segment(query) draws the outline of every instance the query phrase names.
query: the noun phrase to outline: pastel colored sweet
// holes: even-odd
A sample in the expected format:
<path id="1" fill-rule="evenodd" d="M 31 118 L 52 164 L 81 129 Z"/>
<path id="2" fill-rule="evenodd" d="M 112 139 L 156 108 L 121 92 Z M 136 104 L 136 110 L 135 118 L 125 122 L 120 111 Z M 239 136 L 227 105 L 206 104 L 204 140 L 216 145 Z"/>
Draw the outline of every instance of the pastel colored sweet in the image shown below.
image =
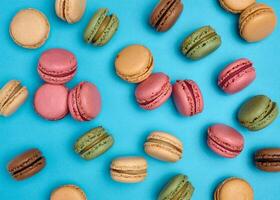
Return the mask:
<path id="1" fill-rule="evenodd" d="M 144 46 L 140 45 L 131 45 L 121 50 L 117 56 L 115 62 L 115 67 L 117 75 L 124 80 L 133 83 L 138 83 L 143 81 L 149 77 L 152 72 L 154 65 L 153 57 L 152 54 L 149 49 Z"/>
<path id="2" fill-rule="evenodd" d="M 215 31 L 212 27 L 208 26 L 205 26 L 198 29 L 190 35 L 185 39 L 181 46 L 181 50 L 184 55 L 189 58 L 193 60 L 197 60 L 202 58 L 208 55 L 213 52 L 218 48 L 220 47 L 221 43 L 221 38 Z"/>
<path id="3" fill-rule="evenodd" d="M 8 165 L 8 170 L 12 177 L 16 180 L 22 180 L 30 177 L 34 175 L 39 172 L 45 167 L 46 163 L 45 157 L 44 157 L 39 149 L 31 149 L 14 158 Z"/>
<path id="4" fill-rule="evenodd" d="M 240 13 L 248 7 L 256 2 L 256 0 L 219 0 L 220 3 L 223 8 L 228 11 L 234 13 Z"/>
<path id="5" fill-rule="evenodd" d="M 11 115 L 24 103 L 28 96 L 28 92 L 27 88 L 21 85 L 20 81 L 14 80 L 12 80 L 7 83 L 4 86 L 0 91 L 0 115 L 5 116 L 9 116 Z"/>
<path id="6" fill-rule="evenodd" d="M 38 65 L 37 70 L 41 78 L 47 82 L 47 83 L 56 84 L 63 84 L 68 82 L 73 79 L 74 75 L 76 74 L 77 68 L 77 61 L 75 55 L 69 51 L 62 49 L 54 48 L 56 49 L 50 49 L 44 52 L 43 53 L 40 58 L 39 61 Z"/>
<path id="7" fill-rule="evenodd" d="M 55 10 L 58 17 L 63 20 L 71 24 L 74 23 L 78 22 L 82 17 L 85 11 L 86 5 L 86 0 L 56 0 L 55 5 Z"/>
<path id="8" fill-rule="evenodd" d="M 154 73 L 136 87 L 135 93 L 136 99 L 140 107 L 146 110 L 152 110 L 157 108 L 167 101 L 170 96 L 171 96 L 172 88 L 169 77 L 166 74 L 162 73 Z"/>
<path id="9" fill-rule="evenodd" d="M 54 190 L 51 194 L 50 200 L 87 200 L 87 199 L 86 195 L 82 189 L 75 185 L 64 185 Z"/>
<path id="10" fill-rule="evenodd" d="M 112 135 L 111 135 L 101 126 L 94 128 L 89 131 L 79 138 L 76 142 L 74 148 L 76 153 L 80 155 L 83 159 L 89 160 L 93 159 L 99 156 L 104 153 L 111 148 L 114 142 Z"/>
<path id="11" fill-rule="evenodd" d="M 171 162 L 175 162 L 179 161 L 182 157 L 183 151 L 183 144 L 179 139 L 172 135 L 165 132 L 159 131 L 155 131 L 150 134 L 147 139 L 144 145 L 144 149 L 147 154 L 157 159 L 164 161 Z"/>
<path id="12" fill-rule="evenodd" d="M 144 180 L 147 175 L 147 162 L 144 158 L 140 157 L 119 157 L 121 158 L 114 159 L 111 164 L 110 171 L 110 172 L 112 179 L 118 182 L 127 183 L 135 183 L 144 181 Z"/>
<path id="13" fill-rule="evenodd" d="M 105 8 L 100 8 L 94 15 L 87 26 L 84 33 L 84 40 L 88 43 L 90 43 L 96 46 L 102 46 L 109 42 L 110 40 L 116 32 L 118 28 L 119 24 L 119 21 L 117 16 L 113 14 L 109 15 L 109 10 Z"/>
<path id="14" fill-rule="evenodd" d="M 42 46 L 48 38 L 50 30 L 50 25 L 45 15 L 39 11 L 31 8 L 27 9 L 25 9 L 18 12 L 14 17 L 10 25 L 10 35 L 16 44 L 17 44 L 22 47 L 32 49 L 38 48 Z"/>
<path id="15" fill-rule="evenodd" d="M 181 0 L 161 0 L 154 9 L 150 17 L 150 23 L 157 31 L 162 32 L 166 31 L 172 27 L 175 23 L 179 17 L 182 12 L 183 8 L 183 4 L 182 4 Z"/>
<path id="16" fill-rule="evenodd" d="M 225 92 L 231 94 L 237 93 L 245 88 L 255 80 L 256 76 L 256 71 L 251 61 L 245 58 L 243 58 L 235 61 L 227 66 L 220 74 L 218 78 L 218 84 L 221 89 Z"/>
<path id="17" fill-rule="evenodd" d="M 45 83 L 47 84 L 42 85 L 37 91 L 34 98 L 34 107 L 36 112 L 42 117 L 48 120 L 58 120 L 64 118 L 68 113 L 67 99 L 68 93 L 68 89 L 63 85 L 55 85 L 49 84 Z"/>
<path id="18" fill-rule="evenodd" d="M 193 81 L 191 80 L 177 80 L 175 84 L 173 86 L 173 98 L 178 112 L 185 116 L 192 116 L 200 113 L 203 111 L 204 105 L 203 97 L 198 85 Z"/>
<path id="19" fill-rule="evenodd" d="M 218 186 L 214 194 L 214 200 L 235 200 L 239 199 L 253 200 L 254 198 L 254 193 L 253 189 L 247 181 L 243 179 L 233 177 L 225 180 Z"/>
<path id="20" fill-rule="evenodd" d="M 99 92 L 97 87 L 93 84 L 89 82 L 81 82 L 74 88 L 70 91 L 68 98 L 68 105 L 70 113 L 74 119 L 78 120 L 79 121 L 89 121 L 95 118 L 100 113 L 101 109 L 101 96 Z"/>
<path id="21" fill-rule="evenodd" d="M 157 199 L 160 200 L 170 200 L 179 199 L 190 200 L 193 194 L 194 190 L 194 188 L 190 181 L 189 181 L 187 176 L 183 174 L 178 174 L 172 178 L 162 190 L 159 195 Z"/>
<path id="22" fill-rule="evenodd" d="M 268 172 L 280 172 L 280 148 L 264 148 L 266 149 L 261 149 L 256 152 L 254 158 L 255 164 L 258 169 Z"/>
<path id="23" fill-rule="evenodd" d="M 238 114 L 238 119 L 241 125 L 252 131 L 257 131 L 262 129 L 268 126 L 269 125 L 277 118 L 279 111 L 277 103 L 272 101 L 270 98 L 264 95 L 258 95 L 251 98 L 244 103 L 240 108 Z"/>
<path id="24" fill-rule="evenodd" d="M 227 158 L 233 158 L 239 155 L 242 151 L 244 147 L 244 139 L 243 137 L 238 131 L 231 127 L 223 124 L 217 124 L 210 126 L 208 129 L 207 143 L 209 147 L 209 148 L 219 155 L 224 157 Z"/>
<path id="25" fill-rule="evenodd" d="M 255 3 L 250 6 L 243 11 L 240 16 L 239 21 L 239 28 L 241 37 L 248 42 L 256 42 L 261 40 L 269 36 L 274 30 L 276 26 L 277 21 L 277 17 L 273 9 L 269 6 L 265 4 L 261 3 Z"/>

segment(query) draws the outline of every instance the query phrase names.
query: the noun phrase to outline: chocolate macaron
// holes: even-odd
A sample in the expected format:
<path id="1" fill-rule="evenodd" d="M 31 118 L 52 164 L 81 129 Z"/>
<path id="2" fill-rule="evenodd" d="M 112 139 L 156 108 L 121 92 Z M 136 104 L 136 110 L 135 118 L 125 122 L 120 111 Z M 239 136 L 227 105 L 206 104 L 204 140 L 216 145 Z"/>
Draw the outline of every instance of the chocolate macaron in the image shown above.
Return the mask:
<path id="1" fill-rule="evenodd" d="M 254 157 L 254 161 L 257 168 L 258 168 L 261 170 L 269 172 L 279 172 L 280 170 L 280 148 L 264 148 L 266 149 L 261 149 L 256 152 Z"/>

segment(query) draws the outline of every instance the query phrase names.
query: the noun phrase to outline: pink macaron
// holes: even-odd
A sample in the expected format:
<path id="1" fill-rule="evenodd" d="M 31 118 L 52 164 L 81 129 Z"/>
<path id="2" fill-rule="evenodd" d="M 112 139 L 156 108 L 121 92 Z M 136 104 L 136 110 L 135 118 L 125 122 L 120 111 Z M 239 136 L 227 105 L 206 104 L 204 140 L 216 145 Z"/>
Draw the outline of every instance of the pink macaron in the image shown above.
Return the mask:
<path id="1" fill-rule="evenodd" d="M 50 49 L 44 52 L 40 57 L 38 65 L 37 70 L 41 78 L 48 83 L 53 84 L 63 84 L 69 81 L 73 78 L 76 73 L 77 69 L 77 61 L 75 55 L 69 51 L 62 49 L 54 48 L 56 49 Z"/>
<path id="2" fill-rule="evenodd" d="M 228 158 L 233 158 L 239 155 L 242 151 L 244 147 L 244 139 L 243 137 L 238 131 L 231 127 L 223 124 L 216 124 L 214 125 L 209 127 L 208 130 L 207 143 L 208 145 L 213 151 L 221 156 Z"/>
<path id="3" fill-rule="evenodd" d="M 256 71 L 254 67 L 253 68 L 253 63 L 249 60 L 245 58 L 244 58 L 237 60 L 227 66 L 220 74 L 218 78 L 218 84 L 221 89 L 225 92 L 231 94 L 236 93 L 240 91 L 249 85 L 256 77 Z"/>
<path id="4" fill-rule="evenodd" d="M 48 120 L 57 120 L 61 119 L 66 115 L 68 114 L 68 108 L 67 104 L 68 90 L 64 85 L 56 85 L 45 83 L 47 84 L 44 84 L 39 88 L 35 94 L 34 101 L 34 107 L 37 113 L 44 118 Z"/>
<path id="5" fill-rule="evenodd" d="M 100 113 L 101 109 L 101 96 L 96 86 L 93 84 L 89 82 L 80 82 L 76 87 L 71 90 L 68 96 L 68 105 L 70 113 L 74 119 L 78 120 L 79 121 L 89 121 L 93 119 Z"/>
<path id="6" fill-rule="evenodd" d="M 203 111 L 204 105 L 203 97 L 198 85 L 193 81 L 191 80 L 177 80 L 175 84 L 173 86 L 173 98 L 177 109 L 182 115 L 187 116 L 192 116 L 200 113 Z"/>
<path id="7" fill-rule="evenodd" d="M 166 74 L 162 73 L 155 73 L 151 75 L 150 75 L 146 80 L 142 82 L 136 87 L 135 94 L 136 99 L 140 107 L 146 110 L 152 110 L 157 108 L 167 101 L 170 96 L 172 92 L 172 86 L 169 78 Z"/>

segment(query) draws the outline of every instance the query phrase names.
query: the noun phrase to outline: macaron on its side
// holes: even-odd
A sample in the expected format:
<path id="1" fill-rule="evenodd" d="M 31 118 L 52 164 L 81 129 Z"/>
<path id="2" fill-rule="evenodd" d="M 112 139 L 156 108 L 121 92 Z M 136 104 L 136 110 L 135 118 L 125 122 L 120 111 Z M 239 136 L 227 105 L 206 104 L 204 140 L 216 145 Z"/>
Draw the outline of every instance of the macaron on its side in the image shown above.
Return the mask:
<path id="1" fill-rule="evenodd" d="M 82 189 L 75 185 L 64 185 L 56 189 L 51 193 L 50 200 L 87 200 L 87 199 L 86 195 Z"/>
<path id="2" fill-rule="evenodd" d="M 220 74 L 218 78 L 218 84 L 221 89 L 227 93 L 232 94 L 233 94 L 240 91 L 245 88 L 256 79 L 256 71 L 254 67 L 253 68 L 253 64 L 250 60 L 243 58 L 235 61 L 226 67 Z"/>
<path id="3" fill-rule="evenodd" d="M 261 149 L 256 152 L 254 158 L 255 166 L 261 170 L 268 172 L 279 172 L 280 170 L 280 148 L 264 148 L 266 149 Z"/>
<path id="4" fill-rule="evenodd" d="M 226 10 L 230 12 L 235 14 L 240 13 L 244 10 L 251 5 L 257 1 L 255 0 L 233 0 L 235 1 L 229 0 L 219 0 L 221 6 Z"/>

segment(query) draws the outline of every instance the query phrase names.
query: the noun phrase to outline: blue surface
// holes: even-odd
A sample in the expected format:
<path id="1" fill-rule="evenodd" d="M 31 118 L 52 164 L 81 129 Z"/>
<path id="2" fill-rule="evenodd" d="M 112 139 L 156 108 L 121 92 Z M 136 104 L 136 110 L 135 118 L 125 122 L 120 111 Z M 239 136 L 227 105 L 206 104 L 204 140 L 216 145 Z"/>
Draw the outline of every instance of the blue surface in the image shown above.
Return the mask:
<path id="1" fill-rule="evenodd" d="M 104 200 L 151 200 L 155 198 L 167 180 L 177 173 L 186 173 L 195 187 L 194 200 L 211 200 L 217 184 L 225 178 L 232 176 L 242 177 L 249 181 L 254 188 L 256 200 L 279 200 L 280 173 L 266 173 L 258 170 L 253 166 L 252 157 L 255 150 L 264 147 L 280 147 L 279 118 L 269 127 L 256 133 L 251 133 L 240 126 L 236 120 L 236 113 L 240 104 L 250 97 L 259 94 L 266 94 L 280 104 L 279 41 L 280 30 L 278 26 L 275 32 L 266 40 L 253 44 L 248 44 L 239 38 L 237 30 L 238 17 L 224 11 L 215 0 L 185 0 L 183 13 L 173 28 L 165 33 L 156 33 L 148 24 L 148 17 L 158 0 L 124 1 L 108 0 L 104 1 L 88 0 L 86 13 L 79 23 L 72 25 L 67 24 L 55 16 L 53 0 L 40 1 L 36 0 L 23 1 L 13 0 L 1 0 L 0 15 L 0 53 L 0 82 L 1 86 L 11 79 L 19 79 L 31 91 L 28 100 L 14 115 L 8 118 L 0 117 L 0 199 L 40 200 L 48 199 L 52 190 L 63 184 L 76 184 L 84 189 L 89 199 Z M 77 75 L 67 86 L 72 87 L 80 81 L 87 80 L 96 84 L 101 91 L 103 102 L 102 112 L 96 120 L 84 123 L 76 122 L 69 116 L 60 121 L 50 122 L 39 117 L 34 111 L 32 104 L 34 92 L 43 83 L 36 71 L 36 64 L 41 53 L 45 50 L 54 47 L 65 48 L 74 52 L 78 58 L 79 66 Z M 182 117 L 177 113 L 171 100 L 155 111 L 144 111 L 137 106 L 134 97 L 134 85 L 126 83 L 117 77 L 114 71 L 114 59 L 119 50 L 127 45 L 136 43 L 143 44 L 150 48 L 154 56 L 155 70 L 167 73 L 173 81 L 177 79 L 193 79 L 200 85 L 205 101 L 204 113 L 191 118 Z M 44 46 L 36 50 L 26 50 L 15 45 L 9 35 L 9 23 L 17 11 L 29 7 L 37 8 L 46 14 L 51 24 L 51 36 Z M 208 149 L 205 138 L 207 126 L 217 122 L 225 123 L 238 129 L 245 136 L 245 148 L 241 155 L 233 160 L 219 157 Z M 237 94 L 229 96 L 221 92 L 216 85 L 217 74 L 226 64 L 240 57 L 247 57 L 253 61 L 257 70 L 257 79 L 248 88 Z M 201 26 L 210 24 L 222 36 L 223 44 L 216 52 L 199 61 L 189 61 L 180 54 L 179 47 L 184 37 Z M 183 160 L 174 164 L 164 163 L 148 157 L 143 150 L 143 144 L 147 135 L 154 130 L 162 130 L 172 133 L 181 139 L 185 146 Z M 110 43 L 103 47 L 97 48 L 83 42 L 83 31 L 93 13 L 100 7 L 106 7 L 118 15 L 120 22 L 119 30 Z M 83 161 L 73 150 L 73 145 L 76 139 L 89 129 L 98 125 L 104 125 L 114 136 L 116 142 L 112 149 L 101 157 L 91 161 Z M 113 158 L 128 155 L 138 155 L 147 157 L 149 165 L 149 174 L 145 182 L 131 185 L 117 183 L 111 180 L 108 169 Z M 7 172 L 6 165 L 15 156 L 25 150 L 34 147 L 41 149 L 47 159 L 47 166 L 42 172 L 31 178 L 21 182 L 14 181 Z M 280 10 L 280 1 L 262 0 L 275 8 L 278 15 Z"/>

